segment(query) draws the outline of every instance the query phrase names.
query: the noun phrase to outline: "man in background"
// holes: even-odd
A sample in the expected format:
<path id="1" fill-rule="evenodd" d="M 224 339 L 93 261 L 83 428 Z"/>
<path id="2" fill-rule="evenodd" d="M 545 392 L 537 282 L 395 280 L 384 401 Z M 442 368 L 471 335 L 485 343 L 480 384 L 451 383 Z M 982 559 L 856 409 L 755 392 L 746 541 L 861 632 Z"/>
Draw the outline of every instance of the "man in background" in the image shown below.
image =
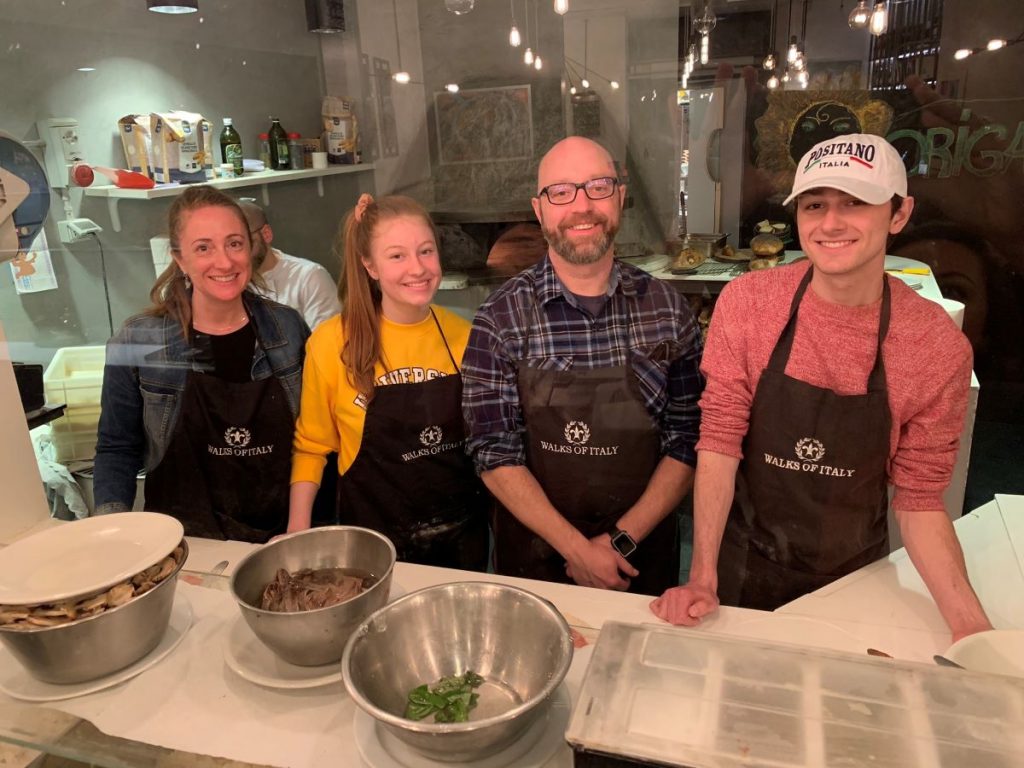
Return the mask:
<path id="1" fill-rule="evenodd" d="M 324 320 L 340 312 L 340 305 L 335 282 L 323 266 L 310 260 L 290 255 L 271 247 L 274 237 L 273 230 L 262 208 L 250 201 L 242 200 L 240 205 L 247 219 L 253 242 L 253 260 L 254 266 L 266 285 L 267 296 L 300 312 L 311 330 Z"/>

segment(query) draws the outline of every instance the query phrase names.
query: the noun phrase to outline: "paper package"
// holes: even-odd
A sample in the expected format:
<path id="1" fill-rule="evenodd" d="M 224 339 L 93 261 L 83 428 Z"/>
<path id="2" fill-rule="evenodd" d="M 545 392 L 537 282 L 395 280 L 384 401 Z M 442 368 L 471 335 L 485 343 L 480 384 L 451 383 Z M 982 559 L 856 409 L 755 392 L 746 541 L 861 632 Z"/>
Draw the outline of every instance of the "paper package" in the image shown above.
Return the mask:
<path id="1" fill-rule="evenodd" d="M 150 131 L 150 116 L 141 114 L 130 114 L 118 119 L 118 129 L 125 155 L 125 168 L 141 173 L 149 178 L 153 178 L 152 143 Z"/>
<path id="2" fill-rule="evenodd" d="M 203 183 L 213 177 L 213 161 L 212 130 L 210 122 L 201 115 L 182 111 L 175 111 L 168 113 L 151 113 L 150 118 L 150 128 L 153 144 L 154 179 L 159 183 Z"/>

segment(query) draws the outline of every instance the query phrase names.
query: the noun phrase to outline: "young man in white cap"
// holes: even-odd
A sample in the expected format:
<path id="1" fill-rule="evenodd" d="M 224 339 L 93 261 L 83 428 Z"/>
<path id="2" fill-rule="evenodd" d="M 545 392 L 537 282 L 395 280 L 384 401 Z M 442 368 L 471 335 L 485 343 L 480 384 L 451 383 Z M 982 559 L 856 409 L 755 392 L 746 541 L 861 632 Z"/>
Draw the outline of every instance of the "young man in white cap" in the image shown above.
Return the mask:
<path id="1" fill-rule="evenodd" d="M 968 397 L 973 355 L 967 341 L 938 304 L 925 300 L 883 270 L 887 238 L 904 228 L 913 208 L 901 159 L 893 147 L 879 136 L 855 134 L 830 139 L 813 147 L 799 162 L 789 202 L 796 199 L 796 222 L 807 261 L 741 276 L 726 288 L 717 302 L 701 367 L 707 382 L 701 401 L 702 416 L 695 487 L 694 554 L 689 583 L 669 590 L 651 605 L 657 616 L 674 623 L 694 626 L 720 603 L 772 610 L 888 554 L 887 527 L 888 485 L 895 486 L 893 505 L 907 550 L 956 639 L 991 627 L 967 577 L 962 553 L 943 505 L 942 494 L 951 476 Z"/>

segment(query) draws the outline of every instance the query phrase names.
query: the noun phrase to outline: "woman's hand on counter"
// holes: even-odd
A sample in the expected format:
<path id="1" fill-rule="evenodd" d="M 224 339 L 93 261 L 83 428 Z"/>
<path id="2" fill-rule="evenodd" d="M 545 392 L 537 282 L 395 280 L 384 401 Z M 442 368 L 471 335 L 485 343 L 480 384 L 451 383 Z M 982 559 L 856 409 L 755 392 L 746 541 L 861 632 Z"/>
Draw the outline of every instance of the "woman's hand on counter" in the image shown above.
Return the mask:
<path id="1" fill-rule="evenodd" d="M 705 586 L 691 581 L 685 585 L 671 588 L 650 603 L 650 610 L 661 619 L 674 625 L 697 626 L 705 616 L 717 610 L 719 601 L 714 591 Z"/>

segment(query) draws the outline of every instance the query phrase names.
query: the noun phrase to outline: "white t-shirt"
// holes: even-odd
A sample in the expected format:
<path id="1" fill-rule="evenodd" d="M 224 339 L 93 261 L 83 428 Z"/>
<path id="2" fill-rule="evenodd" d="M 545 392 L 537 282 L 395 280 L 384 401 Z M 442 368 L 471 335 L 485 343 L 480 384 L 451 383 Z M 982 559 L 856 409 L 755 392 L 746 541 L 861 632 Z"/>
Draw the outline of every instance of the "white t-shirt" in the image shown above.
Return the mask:
<path id="1" fill-rule="evenodd" d="M 341 312 L 335 282 L 323 266 L 310 260 L 293 256 L 274 249 L 278 261 L 274 268 L 261 274 L 267 286 L 266 294 L 269 298 L 296 309 L 303 317 L 311 330 L 324 320 Z"/>

